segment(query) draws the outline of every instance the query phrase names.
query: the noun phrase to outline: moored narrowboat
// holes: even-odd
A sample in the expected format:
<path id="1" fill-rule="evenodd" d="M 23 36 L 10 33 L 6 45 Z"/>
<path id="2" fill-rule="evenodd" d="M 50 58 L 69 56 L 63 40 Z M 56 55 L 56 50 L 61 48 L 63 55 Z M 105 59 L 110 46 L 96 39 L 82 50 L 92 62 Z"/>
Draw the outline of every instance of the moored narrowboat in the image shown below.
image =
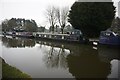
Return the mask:
<path id="1" fill-rule="evenodd" d="M 32 32 L 16 32 L 15 35 L 17 37 L 22 37 L 29 38 L 33 38 L 34 37 Z"/>
<path id="2" fill-rule="evenodd" d="M 75 30 L 66 34 L 54 33 L 36 33 L 34 34 L 35 38 L 36 38 L 39 39 L 37 38 L 41 39 L 52 40 L 61 41 L 74 42 L 84 43 L 87 42 L 87 39 L 84 38 L 80 30 L 74 29 Z"/>
<path id="3" fill-rule="evenodd" d="M 114 45 L 120 45 L 120 35 L 117 34 L 117 33 L 110 31 L 102 31 L 100 35 L 99 43 L 101 44 Z"/>

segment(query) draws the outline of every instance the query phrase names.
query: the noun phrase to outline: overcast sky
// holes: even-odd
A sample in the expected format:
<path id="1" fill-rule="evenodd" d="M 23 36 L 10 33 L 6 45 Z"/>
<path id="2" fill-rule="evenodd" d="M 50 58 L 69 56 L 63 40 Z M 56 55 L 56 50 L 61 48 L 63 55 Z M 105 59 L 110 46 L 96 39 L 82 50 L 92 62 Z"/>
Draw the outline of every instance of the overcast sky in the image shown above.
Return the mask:
<path id="1" fill-rule="evenodd" d="M 36 24 L 46 26 L 47 22 L 46 18 L 45 17 L 45 12 L 47 7 L 51 5 L 63 7 L 63 6 L 67 6 L 71 7 L 71 5 L 77 0 L 0 0 L 0 21 L 4 20 L 5 19 L 9 19 L 13 17 L 14 18 L 22 18 L 29 19 L 33 19 L 38 23 Z M 113 0 L 117 6 L 117 2 L 120 1 L 120 0 Z"/>

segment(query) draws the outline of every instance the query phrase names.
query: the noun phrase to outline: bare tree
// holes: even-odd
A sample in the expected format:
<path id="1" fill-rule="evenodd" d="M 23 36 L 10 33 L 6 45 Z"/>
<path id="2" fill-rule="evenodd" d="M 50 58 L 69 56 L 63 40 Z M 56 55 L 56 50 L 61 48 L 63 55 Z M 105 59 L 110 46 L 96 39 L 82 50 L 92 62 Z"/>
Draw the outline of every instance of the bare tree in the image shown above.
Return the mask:
<path id="1" fill-rule="evenodd" d="M 59 25 L 60 25 L 62 34 L 63 34 L 64 27 L 66 26 L 67 20 L 69 9 L 68 7 L 64 7 L 60 9 L 61 8 L 58 8 L 54 9 L 56 10 L 56 15 Z"/>
<path id="2" fill-rule="evenodd" d="M 57 22 L 56 14 L 56 10 L 54 6 L 49 6 L 46 10 L 46 16 L 49 22 L 51 27 L 51 30 L 54 34 L 54 28 Z"/>

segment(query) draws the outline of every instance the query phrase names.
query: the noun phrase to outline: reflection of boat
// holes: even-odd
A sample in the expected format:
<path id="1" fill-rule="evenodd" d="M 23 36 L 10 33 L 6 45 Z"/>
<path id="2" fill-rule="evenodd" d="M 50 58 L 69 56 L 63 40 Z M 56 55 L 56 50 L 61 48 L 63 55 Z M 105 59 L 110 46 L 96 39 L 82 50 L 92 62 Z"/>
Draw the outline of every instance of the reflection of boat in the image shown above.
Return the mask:
<path id="1" fill-rule="evenodd" d="M 111 31 L 102 31 L 100 35 L 100 38 L 99 43 L 102 44 L 116 45 L 120 45 L 120 36 L 117 34 Z"/>
<path id="2" fill-rule="evenodd" d="M 115 46 L 117 47 L 114 46 L 114 47 L 111 46 L 102 45 L 98 46 L 98 53 L 101 60 L 107 62 L 108 61 L 109 62 L 114 59 L 120 60 L 120 52 L 119 47 Z"/>
<path id="3" fill-rule="evenodd" d="M 35 41 L 31 39 L 27 39 L 23 38 L 25 39 L 21 38 L 19 38 L 15 37 L 17 38 L 13 38 L 10 36 L 5 36 L 7 37 L 2 37 L 2 40 L 3 44 L 7 47 L 11 47 L 9 48 L 13 47 L 12 48 L 20 47 L 18 48 L 22 47 L 20 48 L 25 47 L 31 47 L 35 46 Z"/>

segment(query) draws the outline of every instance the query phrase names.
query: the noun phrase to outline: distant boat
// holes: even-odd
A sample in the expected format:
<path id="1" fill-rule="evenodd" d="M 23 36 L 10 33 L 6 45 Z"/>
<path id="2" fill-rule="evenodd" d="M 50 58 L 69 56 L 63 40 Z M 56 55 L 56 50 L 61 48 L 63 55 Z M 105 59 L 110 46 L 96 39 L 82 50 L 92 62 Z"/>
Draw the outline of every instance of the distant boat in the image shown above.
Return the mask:
<path id="1" fill-rule="evenodd" d="M 120 37 L 117 33 L 110 31 L 102 31 L 100 35 L 99 43 L 101 44 L 114 45 L 120 45 Z"/>

